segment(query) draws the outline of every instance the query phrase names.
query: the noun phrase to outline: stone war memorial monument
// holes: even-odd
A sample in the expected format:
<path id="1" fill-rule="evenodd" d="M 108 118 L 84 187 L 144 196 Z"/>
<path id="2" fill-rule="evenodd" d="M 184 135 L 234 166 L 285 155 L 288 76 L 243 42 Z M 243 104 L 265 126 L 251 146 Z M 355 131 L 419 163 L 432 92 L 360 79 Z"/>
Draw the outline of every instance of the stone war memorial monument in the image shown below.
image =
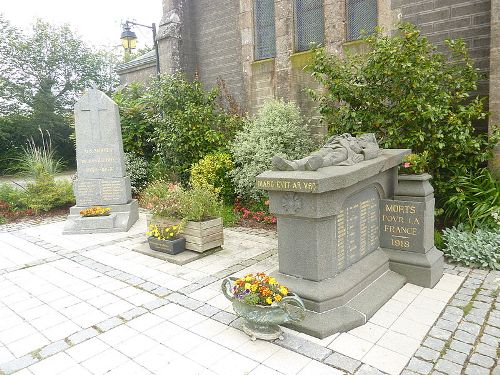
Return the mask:
<path id="1" fill-rule="evenodd" d="M 118 107 L 110 98 L 93 86 L 85 92 L 75 105 L 74 111 L 75 115 L 76 148 L 77 164 L 77 176 L 73 188 L 76 199 L 76 205 L 70 208 L 70 214 L 64 228 L 63 234 L 100 233 L 128 231 L 138 218 L 138 202 L 132 198 L 130 180 L 125 171 L 123 145 Z M 81 217 L 80 211 L 91 206 L 102 206 L 111 208 L 109 216 Z"/>
<path id="2" fill-rule="evenodd" d="M 256 187 L 269 191 L 270 211 L 277 217 L 279 269 L 273 276 L 302 298 L 308 310 L 304 322 L 290 324 L 291 328 L 321 338 L 362 325 L 407 282 L 429 288 L 433 287 L 442 276 L 444 263 L 443 254 L 434 247 L 434 197 L 429 175 L 398 176 L 398 167 L 409 150 L 391 149 L 380 149 L 373 134 L 367 134 L 356 137 L 346 134 L 330 138 L 320 150 L 300 160 L 288 160 L 275 156 L 272 161 L 273 169 L 257 176 Z"/>

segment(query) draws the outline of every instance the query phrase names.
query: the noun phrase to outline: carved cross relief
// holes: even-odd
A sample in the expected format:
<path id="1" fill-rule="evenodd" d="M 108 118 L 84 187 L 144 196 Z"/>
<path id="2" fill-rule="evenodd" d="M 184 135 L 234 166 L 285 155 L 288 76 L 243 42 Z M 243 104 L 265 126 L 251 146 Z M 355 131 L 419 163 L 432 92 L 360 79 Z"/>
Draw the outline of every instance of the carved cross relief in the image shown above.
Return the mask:
<path id="1" fill-rule="evenodd" d="M 91 135 L 92 141 L 98 141 L 102 140 L 101 124 L 100 117 L 100 111 L 104 111 L 108 109 L 102 99 L 102 95 L 97 89 L 94 84 L 93 87 L 88 90 L 88 94 L 86 99 L 82 104 L 81 111 L 90 111 L 90 121 Z"/>

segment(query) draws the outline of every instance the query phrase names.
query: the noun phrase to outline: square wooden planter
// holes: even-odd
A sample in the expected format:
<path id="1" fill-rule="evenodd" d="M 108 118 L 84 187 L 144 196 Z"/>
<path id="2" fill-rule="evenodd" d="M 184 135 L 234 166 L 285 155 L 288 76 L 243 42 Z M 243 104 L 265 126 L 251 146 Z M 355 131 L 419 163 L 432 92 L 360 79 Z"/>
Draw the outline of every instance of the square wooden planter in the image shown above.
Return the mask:
<path id="1" fill-rule="evenodd" d="M 182 230 L 181 235 L 186 238 L 186 249 L 201 253 L 221 246 L 223 245 L 223 223 L 222 218 L 216 218 L 206 221 L 200 222 L 188 221 L 186 225 Z"/>

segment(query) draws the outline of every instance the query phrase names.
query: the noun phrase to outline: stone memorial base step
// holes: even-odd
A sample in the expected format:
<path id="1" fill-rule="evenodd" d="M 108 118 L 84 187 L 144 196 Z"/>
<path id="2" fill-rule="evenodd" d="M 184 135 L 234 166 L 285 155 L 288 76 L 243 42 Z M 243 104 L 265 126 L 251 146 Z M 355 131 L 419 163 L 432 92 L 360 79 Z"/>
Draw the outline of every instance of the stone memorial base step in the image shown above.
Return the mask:
<path id="1" fill-rule="evenodd" d="M 433 288 L 440 279 L 443 274 L 444 264 L 444 257 L 442 252 L 435 247 L 433 247 L 426 253 L 417 253 L 413 252 L 389 249 L 383 249 L 390 259 L 390 269 L 406 277 L 407 282 L 427 288 Z"/>
<path id="2" fill-rule="evenodd" d="M 134 198 L 132 201 L 126 204 L 116 205 L 105 206 L 111 208 L 110 214 L 109 216 L 87 217 L 81 217 L 80 211 L 89 207 L 77 206 L 70 207 L 70 213 L 64 227 L 63 234 L 84 234 L 101 233 L 124 232 L 128 231 L 137 220 L 139 216 L 138 209 L 138 202 Z"/>
<path id="3" fill-rule="evenodd" d="M 278 281 L 300 296 L 308 310 L 308 315 L 304 321 L 292 326 L 297 330 L 319 338 L 324 338 L 334 333 L 346 331 L 363 324 L 403 286 L 406 281 L 405 277 L 389 270 L 389 257 L 383 250 L 379 248 L 333 277 L 319 281 L 309 280 L 288 275 L 279 272 L 273 273 Z"/>
<path id="4" fill-rule="evenodd" d="M 338 332 L 345 332 L 364 324 L 406 283 L 406 278 L 392 271 L 387 271 L 344 305 L 321 313 L 307 310 L 305 319 L 302 322 L 285 324 L 288 328 L 322 339 Z"/>

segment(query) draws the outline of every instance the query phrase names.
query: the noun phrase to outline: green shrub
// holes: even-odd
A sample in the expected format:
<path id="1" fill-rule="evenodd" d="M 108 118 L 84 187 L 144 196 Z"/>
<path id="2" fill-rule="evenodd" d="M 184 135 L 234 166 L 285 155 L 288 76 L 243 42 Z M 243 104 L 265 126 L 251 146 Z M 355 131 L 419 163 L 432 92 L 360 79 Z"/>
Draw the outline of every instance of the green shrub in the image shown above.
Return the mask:
<path id="1" fill-rule="evenodd" d="M 314 61 L 311 66 L 312 74 L 325 89 L 311 94 L 318 102 L 323 121 L 327 124 L 331 133 L 358 133 L 374 132 L 383 148 L 411 148 L 415 153 L 422 154 L 426 150 L 430 161 L 428 172 L 434 176 L 433 182 L 438 198 L 445 197 L 450 187 L 449 180 L 454 170 L 464 174 L 475 170 L 490 157 L 491 148 L 497 142 L 494 136 L 489 142 L 486 134 L 477 134 L 472 124 L 476 121 L 485 119 L 487 114 L 484 108 L 484 98 L 471 98 L 470 92 L 477 92 L 478 70 L 474 66 L 463 41 L 446 41 L 447 52 L 441 53 L 410 24 L 400 24 L 398 33 L 386 37 L 380 31 L 366 38 L 368 52 L 364 54 L 341 56 L 327 54 L 324 49 L 317 49 L 314 53 Z"/>
<path id="2" fill-rule="evenodd" d="M 0 200 L 9 204 L 10 208 L 16 210 L 23 209 L 27 208 L 23 202 L 23 198 L 25 194 L 25 191 L 19 187 L 20 188 L 16 188 L 9 184 L 5 183 L 0 185 Z"/>
<path id="3" fill-rule="evenodd" d="M 478 228 L 473 231 L 465 230 L 465 226 L 460 225 L 457 227 L 449 228 L 444 230 L 443 234 L 443 238 L 445 245 L 443 251 L 448 258 L 457 263 L 467 266 L 495 269 L 500 269 L 500 229 Z"/>
<path id="4" fill-rule="evenodd" d="M 254 118 L 247 122 L 242 130 L 236 136 L 231 148 L 235 164 L 235 168 L 231 174 L 233 178 L 236 193 L 245 199 L 254 199 L 259 200 L 264 196 L 264 192 L 255 188 L 255 179 L 257 175 L 271 168 L 271 160 L 274 155 L 279 155 L 288 159 L 295 159 L 300 158 L 311 152 L 314 147 L 313 141 L 296 105 L 277 100 L 270 100 L 262 107 Z"/>
<path id="5" fill-rule="evenodd" d="M 113 98 L 119 107 L 124 151 L 151 160 L 153 159 L 155 146 L 152 138 L 154 130 L 154 124 L 151 118 L 153 115 L 153 104 L 148 99 L 147 93 L 148 87 L 139 83 L 133 83 L 114 93 Z"/>
<path id="6" fill-rule="evenodd" d="M 229 153 L 216 153 L 207 155 L 191 167 L 190 174 L 190 185 L 193 187 L 201 187 L 208 186 L 213 188 L 222 198 L 225 202 L 229 203 L 234 200 L 234 190 L 230 174 L 234 166 Z"/>
<path id="7" fill-rule="evenodd" d="M 465 175 L 456 175 L 451 178 L 450 183 L 453 187 L 443 205 L 445 210 L 444 214 L 445 218 L 456 224 L 463 223 L 467 224 L 472 229 L 478 225 L 495 227 L 497 225 L 494 216 L 495 213 L 500 213 L 500 182 L 498 182 L 487 168 L 482 168 L 476 172 Z"/>
<path id="8" fill-rule="evenodd" d="M 441 230 L 435 230 L 434 233 L 434 243 L 436 248 L 440 250 L 443 250 L 445 246 L 443 239 L 443 234 Z"/>
<path id="9" fill-rule="evenodd" d="M 40 173 L 33 182 L 28 183 L 25 193 L 22 199 L 23 204 L 28 208 L 34 210 L 35 212 L 48 211 L 54 208 L 61 207 L 74 203 L 74 198 L 71 181 L 55 181 L 54 177 L 47 173 Z"/>
<path id="10" fill-rule="evenodd" d="M 217 217 L 221 215 L 223 205 L 218 195 L 213 188 L 206 186 L 199 186 L 185 191 L 184 192 L 181 197 L 181 211 L 183 219 L 190 221 L 202 221 Z"/>
<path id="11" fill-rule="evenodd" d="M 148 183 L 150 178 L 150 174 L 149 165 L 147 161 L 144 157 L 138 156 L 132 153 L 125 153 L 125 164 L 127 173 L 130 178 L 131 184 L 132 193 L 137 194 L 141 191 L 146 187 Z"/>
<path id="12" fill-rule="evenodd" d="M 181 199 L 184 192 L 183 188 L 180 185 L 167 182 L 163 180 L 155 180 L 146 187 L 140 194 L 140 201 L 141 205 L 150 210 L 152 214 L 156 217 L 177 219 L 182 218 L 181 207 Z"/>
<path id="13" fill-rule="evenodd" d="M 226 146 L 233 138 L 241 123 L 240 118 L 229 113 L 219 106 L 218 99 L 218 88 L 208 91 L 204 90 L 200 81 L 189 82 L 182 75 L 163 75 L 158 79 L 151 81 L 152 89 L 148 91 L 148 100 L 152 103 L 155 110 L 150 119 L 154 125 L 154 131 L 152 137 L 156 149 L 161 155 L 162 160 L 179 180 L 184 183 L 188 182 L 190 167 L 208 154 L 226 150 Z"/>
<path id="14" fill-rule="evenodd" d="M 224 205 L 221 212 L 224 227 L 233 227 L 237 225 L 240 219 L 241 215 L 237 212 L 235 212 L 233 205 Z"/>

